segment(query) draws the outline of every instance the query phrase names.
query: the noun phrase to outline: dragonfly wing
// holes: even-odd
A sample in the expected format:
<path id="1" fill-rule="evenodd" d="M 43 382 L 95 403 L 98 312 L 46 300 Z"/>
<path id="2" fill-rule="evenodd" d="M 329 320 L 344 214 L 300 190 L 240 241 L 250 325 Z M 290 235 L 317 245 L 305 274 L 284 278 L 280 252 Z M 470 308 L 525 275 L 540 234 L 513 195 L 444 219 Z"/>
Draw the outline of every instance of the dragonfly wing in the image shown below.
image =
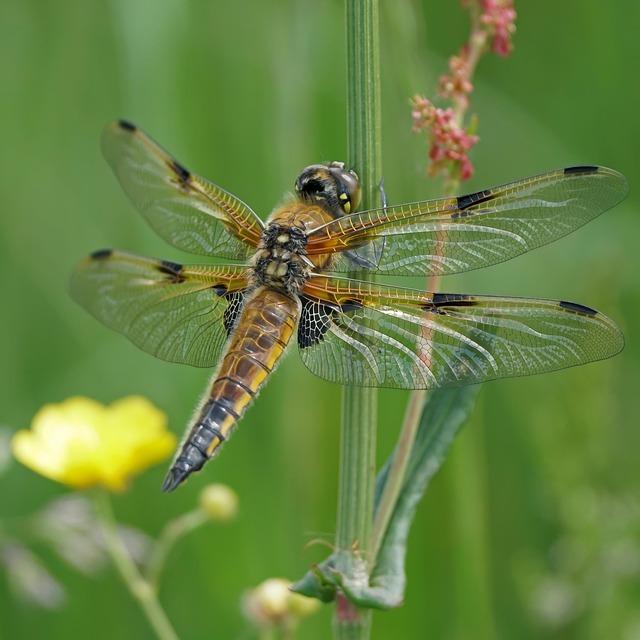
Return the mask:
<path id="1" fill-rule="evenodd" d="M 575 303 L 551 300 L 427 293 L 326 276 L 314 276 L 305 286 L 298 338 L 301 356 L 306 366 L 316 375 L 340 384 L 411 389 L 444 387 L 478 383 L 493 379 L 542 373 L 586 363 L 615 355 L 623 346 L 623 338 L 619 329 L 610 319 L 596 311 Z"/>
<path id="2" fill-rule="evenodd" d="M 463 196 L 406 204 L 357 213 L 334 220 L 310 232 L 307 250 L 309 254 L 336 253 L 330 271 L 347 272 L 355 270 L 349 252 L 366 250 L 368 255 L 376 257 L 371 263 L 358 266 L 384 274 L 411 275 L 446 275 L 484 267 L 504 261 L 553 241 L 575 230 L 622 200 L 627 192 L 627 182 L 621 174 L 605 167 L 584 166 L 562 169 Z"/>
<path id="3" fill-rule="evenodd" d="M 186 265 L 136 256 L 128 253 L 103 250 L 94 253 L 78 265 L 71 279 L 71 293 L 73 298 L 106 326 L 119 332 L 144 351 L 164 360 L 200 367 L 210 367 L 216 364 L 222 348 L 241 310 L 247 284 L 246 267 L 236 266 Z"/>
<path id="4" fill-rule="evenodd" d="M 244 260 L 258 244 L 264 225 L 250 207 L 228 192 L 188 170 L 140 130 L 126 121 L 113 122 L 105 128 L 102 139 L 103 152 L 127 195 L 155 231 L 164 239 L 175 247 L 188 252 L 231 259 Z"/>

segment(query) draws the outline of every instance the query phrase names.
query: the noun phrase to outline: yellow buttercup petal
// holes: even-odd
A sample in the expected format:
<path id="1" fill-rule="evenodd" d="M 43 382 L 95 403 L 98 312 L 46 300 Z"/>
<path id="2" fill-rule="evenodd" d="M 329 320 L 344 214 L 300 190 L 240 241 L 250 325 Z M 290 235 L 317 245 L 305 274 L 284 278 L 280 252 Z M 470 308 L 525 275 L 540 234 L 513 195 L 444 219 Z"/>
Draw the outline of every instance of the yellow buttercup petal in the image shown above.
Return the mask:
<path id="1" fill-rule="evenodd" d="M 105 445 L 111 453 L 108 458 L 117 462 L 104 470 L 105 479 L 111 479 L 135 473 L 167 457 L 174 450 L 176 443 L 175 436 L 166 430 L 167 424 L 166 416 L 145 398 L 138 396 L 132 396 L 115 402 L 110 406 L 106 426 L 107 431 L 104 436 Z"/>
<path id="2" fill-rule="evenodd" d="M 17 433 L 13 441 L 14 456 L 23 463 L 44 476 L 74 486 L 85 486 L 95 480 L 95 473 L 90 468 L 78 468 L 72 462 L 82 457 L 85 461 L 98 446 L 99 441 L 94 426 L 104 408 L 101 405 L 87 398 L 71 398 L 66 403 L 58 405 L 45 405 L 34 417 L 31 431 L 25 430 Z"/>
<path id="3" fill-rule="evenodd" d="M 45 405 L 34 417 L 31 430 L 20 431 L 13 437 L 12 446 L 15 457 L 27 466 L 44 476 L 76 488 L 82 488 L 99 485 L 115 491 L 124 489 L 130 477 L 167 457 L 175 447 L 176 437 L 167 430 L 166 416 L 144 397 L 132 395 L 105 406 L 89 398 L 73 397 L 60 404 Z"/>

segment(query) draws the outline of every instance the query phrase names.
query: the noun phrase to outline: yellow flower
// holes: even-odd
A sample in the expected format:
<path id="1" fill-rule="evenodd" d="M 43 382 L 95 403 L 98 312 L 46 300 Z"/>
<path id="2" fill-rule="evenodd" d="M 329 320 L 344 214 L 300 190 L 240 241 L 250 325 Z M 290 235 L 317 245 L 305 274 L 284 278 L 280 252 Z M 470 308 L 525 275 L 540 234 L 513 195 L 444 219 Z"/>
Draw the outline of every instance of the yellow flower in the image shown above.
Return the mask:
<path id="1" fill-rule="evenodd" d="M 31 429 L 17 432 L 12 439 L 13 455 L 26 466 L 46 477 L 78 489 L 99 485 L 114 491 L 122 491 L 131 476 L 166 458 L 176 446 L 176 437 L 167 430 L 167 416 L 142 396 L 129 396 L 116 401 L 107 407 L 87 397 L 72 397 L 61 403 L 45 405 L 33 418 Z"/>

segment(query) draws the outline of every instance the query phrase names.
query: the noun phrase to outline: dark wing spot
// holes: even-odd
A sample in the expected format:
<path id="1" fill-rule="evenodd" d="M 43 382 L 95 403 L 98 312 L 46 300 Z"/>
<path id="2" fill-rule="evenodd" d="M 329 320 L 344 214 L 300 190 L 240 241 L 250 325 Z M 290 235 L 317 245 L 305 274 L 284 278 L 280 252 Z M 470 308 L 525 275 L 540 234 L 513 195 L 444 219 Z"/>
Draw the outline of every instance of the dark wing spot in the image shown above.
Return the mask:
<path id="1" fill-rule="evenodd" d="M 183 267 L 182 264 L 166 260 L 163 260 L 158 267 L 159 271 L 166 274 L 178 275 L 181 271 Z"/>
<path id="2" fill-rule="evenodd" d="M 90 254 L 90 259 L 100 260 L 108 258 L 113 254 L 113 249 L 101 249 L 95 251 Z"/>
<path id="3" fill-rule="evenodd" d="M 185 183 L 189 180 L 191 175 L 189 171 L 183 166 L 175 160 L 172 159 L 168 164 L 170 169 L 178 176 L 181 182 Z"/>
<path id="4" fill-rule="evenodd" d="M 431 301 L 421 306 L 424 311 L 441 314 L 445 314 L 447 312 L 441 307 L 452 307 L 454 308 L 478 306 L 478 301 L 471 296 L 466 294 L 458 294 L 434 293 Z"/>
<path id="5" fill-rule="evenodd" d="M 228 305 L 224 312 L 223 319 L 225 329 L 228 336 L 235 326 L 242 310 L 244 303 L 245 292 L 241 290 L 228 293 L 218 294 L 219 295 L 225 295 Z M 224 287 L 224 285 L 219 285 L 220 287 Z"/>
<path id="6" fill-rule="evenodd" d="M 131 132 L 137 131 L 136 130 L 136 126 L 127 120 L 122 119 L 118 121 L 118 125 L 124 130 Z"/>
<path id="7" fill-rule="evenodd" d="M 356 299 L 351 299 L 353 300 L 348 300 L 344 302 L 341 306 L 341 310 L 343 313 L 347 313 L 363 308 L 363 303 Z"/>
<path id="8" fill-rule="evenodd" d="M 463 210 L 471 206 L 491 199 L 495 197 L 495 193 L 489 190 L 485 190 L 477 192 L 457 197 L 457 206 L 459 210 Z"/>
<path id="9" fill-rule="evenodd" d="M 159 272 L 169 276 L 169 279 L 174 283 L 179 283 L 184 281 L 184 277 L 180 274 L 183 268 L 183 265 L 171 261 L 163 260 L 158 264 L 157 269 Z"/>
<path id="10" fill-rule="evenodd" d="M 598 173 L 600 167 L 589 165 L 585 165 L 579 166 L 568 167 L 564 169 L 564 175 L 586 175 Z"/>
<path id="11" fill-rule="evenodd" d="M 212 286 L 212 288 L 218 296 L 224 296 L 227 291 L 227 286 L 223 284 L 216 284 Z"/>
<path id="12" fill-rule="evenodd" d="M 560 307 L 580 314 L 591 316 L 595 316 L 598 312 L 595 310 L 580 304 L 567 301 L 560 301 L 559 304 Z"/>
<path id="13" fill-rule="evenodd" d="M 322 341 L 332 322 L 331 317 L 333 310 L 328 306 L 319 301 L 305 296 L 301 296 L 302 308 L 298 329 L 298 345 L 301 350 L 312 346 Z"/>
<path id="14" fill-rule="evenodd" d="M 478 304 L 469 294 L 458 294 L 436 293 L 433 294 L 432 303 L 435 307 L 442 306 L 474 306 Z"/>

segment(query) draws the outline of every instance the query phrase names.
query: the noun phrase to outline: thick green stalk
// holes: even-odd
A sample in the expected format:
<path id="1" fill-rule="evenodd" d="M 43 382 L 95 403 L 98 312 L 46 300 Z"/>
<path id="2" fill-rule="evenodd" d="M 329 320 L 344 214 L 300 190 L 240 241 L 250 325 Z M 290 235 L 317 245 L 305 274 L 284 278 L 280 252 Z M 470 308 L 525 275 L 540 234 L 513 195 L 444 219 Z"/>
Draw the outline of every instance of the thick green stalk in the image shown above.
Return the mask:
<path id="1" fill-rule="evenodd" d="M 378 185 L 381 179 L 379 34 L 378 29 L 378 0 L 346 0 L 347 72 L 347 120 L 348 164 L 358 172 L 363 188 L 361 209 L 375 207 L 378 203 Z M 369 571 L 370 547 L 375 479 L 375 458 L 377 415 L 377 395 L 374 389 L 345 387 L 343 391 L 339 494 L 336 540 L 337 551 L 343 556 L 344 566 L 355 565 L 358 559 L 363 559 Z M 371 611 L 358 610 L 343 597 L 339 597 L 334 624 L 335 639 L 364 640 L 370 636 Z M 356 272 L 355 277 L 365 277 Z"/>

